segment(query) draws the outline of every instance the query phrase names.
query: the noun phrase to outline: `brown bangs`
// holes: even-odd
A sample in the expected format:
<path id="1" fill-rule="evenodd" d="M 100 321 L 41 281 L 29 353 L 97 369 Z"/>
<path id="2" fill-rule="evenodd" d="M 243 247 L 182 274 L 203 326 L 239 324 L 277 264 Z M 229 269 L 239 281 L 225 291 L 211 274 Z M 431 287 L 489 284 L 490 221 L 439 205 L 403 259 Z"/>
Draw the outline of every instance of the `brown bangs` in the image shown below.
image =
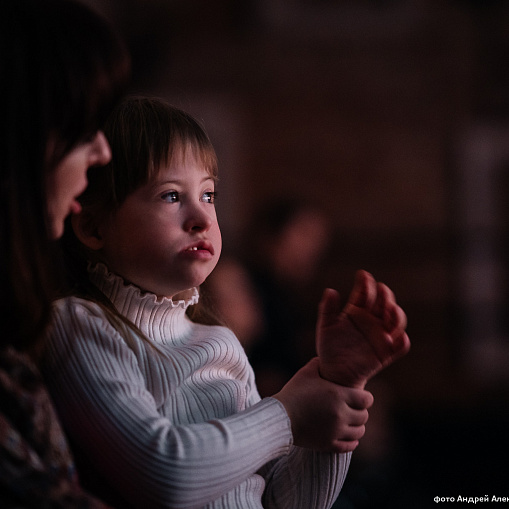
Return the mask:
<path id="1" fill-rule="evenodd" d="M 205 131 L 193 117 L 157 98 L 131 97 L 124 100 L 117 108 L 106 124 L 105 133 L 110 142 L 113 158 L 113 164 L 121 166 L 116 173 L 129 175 L 131 183 L 127 192 L 131 192 L 157 174 L 161 167 L 169 165 L 174 158 L 185 156 L 188 150 L 192 150 L 192 155 L 199 161 L 214 179 L 218 179 L 218 165 L 215 151 Z"/>
<path id="2" fill-rule="evenodd" d="M 159 170 L 170 165 L 175 159 L 179 160 L 183 160 L 190 154 L 205 170 L 212 179 L 217 183 L 219 179 L 218 172 L 218 163 L 216 154 L 214 148 L 208 140 L 199 140 L 193 137 L 185 139 L 178 137 L 174 137 L 168 145 L 166 153 L 161 157 L 156 159 L 160 163 L 153 164 L 147 175 L 149 180 L 158 174 Z"/>

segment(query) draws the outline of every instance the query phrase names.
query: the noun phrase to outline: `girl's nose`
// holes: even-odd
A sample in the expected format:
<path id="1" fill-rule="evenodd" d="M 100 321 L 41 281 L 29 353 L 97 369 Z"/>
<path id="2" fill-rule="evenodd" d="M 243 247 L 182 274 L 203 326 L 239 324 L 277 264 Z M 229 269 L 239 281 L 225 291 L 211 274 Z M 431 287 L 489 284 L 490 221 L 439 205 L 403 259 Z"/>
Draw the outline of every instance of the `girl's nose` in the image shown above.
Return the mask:
<path id="1" fill-rule="evenodd" d="M 188 212 L 186 218 L 184 222 L 184 229 L 189 232 L 194 231 L 207 231 L 211 226 L 213 221 L 211 215 L 204 209 L 204 205 L 201 201 L 199 204 L 189 207 Z"/>
<path id="2" fill-rule="evenodd" d="M 93 141 L 91 158 L 93 159 L 91 165 L 106 165 L 110 161 L 112 156 L 111 149 L 106 137 L 102 131 L 98 131 Z"/>

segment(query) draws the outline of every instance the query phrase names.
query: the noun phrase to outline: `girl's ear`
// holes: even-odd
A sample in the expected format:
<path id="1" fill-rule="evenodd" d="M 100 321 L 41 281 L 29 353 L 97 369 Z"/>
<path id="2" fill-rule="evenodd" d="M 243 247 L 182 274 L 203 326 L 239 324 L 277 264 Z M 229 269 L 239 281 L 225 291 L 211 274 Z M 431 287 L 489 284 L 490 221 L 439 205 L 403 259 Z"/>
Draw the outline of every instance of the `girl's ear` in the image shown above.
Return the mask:
<path id="1" fill-rule="evenodd" d="M 100 250 L 104 244 L 94 217 L 88 213 L 81 212 L 81 213 L 72 215 L 71 220 L 72 227 L 75 234 L 79 241 L 91 250 Z"/>

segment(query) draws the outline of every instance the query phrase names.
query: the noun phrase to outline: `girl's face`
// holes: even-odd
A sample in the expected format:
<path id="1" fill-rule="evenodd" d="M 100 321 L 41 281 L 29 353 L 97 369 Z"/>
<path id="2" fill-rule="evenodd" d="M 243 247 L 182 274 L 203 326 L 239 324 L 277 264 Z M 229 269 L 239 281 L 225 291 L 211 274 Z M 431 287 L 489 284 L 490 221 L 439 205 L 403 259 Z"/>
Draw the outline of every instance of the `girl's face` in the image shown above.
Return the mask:
<path id="1" fill-rule="evenodd" d="M 93 137 L 75 146 L 60 162 L 54 170 L 50 172 L 46 183 L 50 236 L 54 239 L 59 238 L 64 232 L 64 221 L 68 214 L 72 212 L 76 213 L 80 211 L 80 204 L 75 200 L 85 189 L 87 185 L 86 173 L 89 167 L 106 165 L 111 160 L 111 151 L 108 143 L 103 133 L 99 130 Z"/>
<path id="2" fill-rule="evenodd" d="M 161 168 L 157 177 L 128 196 L 119 209 L 99 225 L 97 232 L 101 247 L 101 255 L 111 270 L 142 289 L 160 296 L 171 297 L 190 288 L 201 285 L 217 264 L 221 249 L 221 237 L 215 209 L 215 181 L 188 150 L 184 158 L 175 154 L 169 166 Z"/>

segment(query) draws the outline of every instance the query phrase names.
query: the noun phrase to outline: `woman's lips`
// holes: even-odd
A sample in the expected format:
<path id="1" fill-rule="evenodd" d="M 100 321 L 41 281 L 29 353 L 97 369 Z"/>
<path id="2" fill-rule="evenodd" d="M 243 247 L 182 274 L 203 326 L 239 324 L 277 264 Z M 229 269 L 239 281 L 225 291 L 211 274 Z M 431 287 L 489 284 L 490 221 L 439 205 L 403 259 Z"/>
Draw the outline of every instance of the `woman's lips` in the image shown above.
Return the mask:
<path id="1" fill-rule="evenodd" d="M 81 213 L 82 209 L 82 207 L 80 203 L 75 199 L 74 198 L 70 205 L 70 212 L 73 214 L 77 214 Z"/>

